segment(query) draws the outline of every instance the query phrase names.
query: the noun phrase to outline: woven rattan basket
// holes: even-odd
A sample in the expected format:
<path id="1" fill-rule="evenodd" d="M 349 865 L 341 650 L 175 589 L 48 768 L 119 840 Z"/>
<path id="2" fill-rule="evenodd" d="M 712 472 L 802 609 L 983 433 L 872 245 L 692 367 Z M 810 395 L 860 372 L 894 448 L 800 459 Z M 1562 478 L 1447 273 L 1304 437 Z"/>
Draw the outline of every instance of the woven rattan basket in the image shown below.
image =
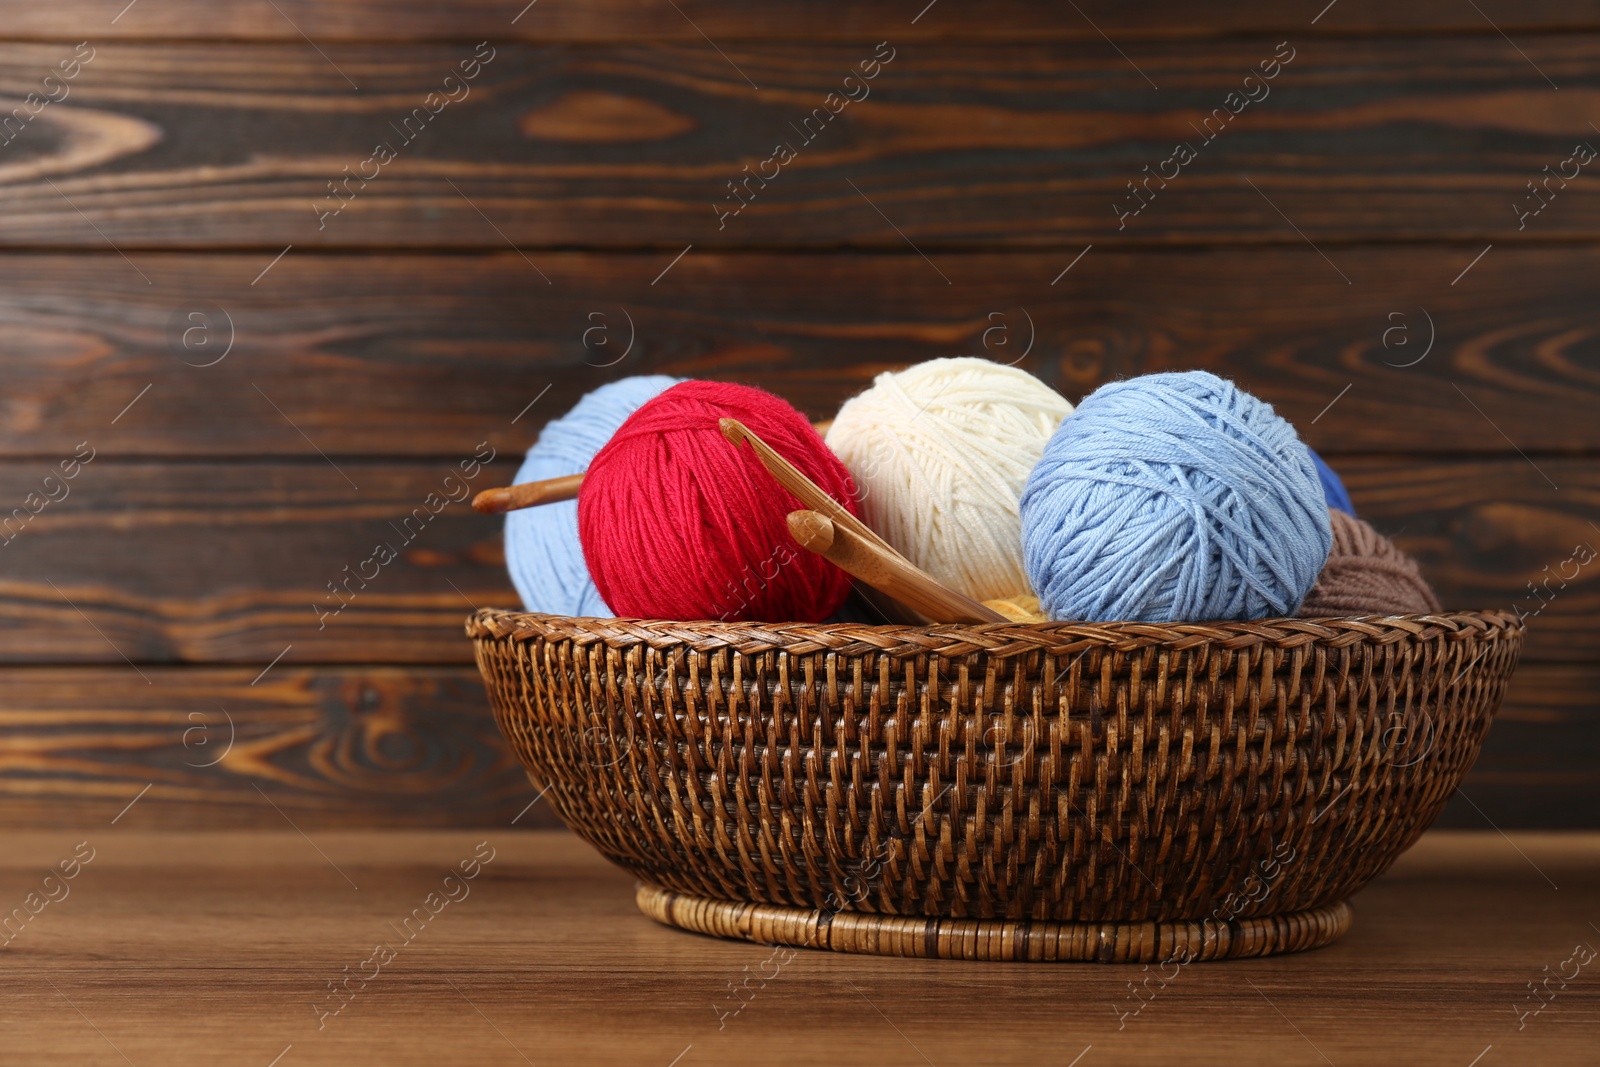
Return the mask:
<path id="1" fill-rule="evenodd" d="M 1241 957 L 1313 948 L 1333 941 L 1350 926 L 1349 896 L 1390 865 L 1433 821 L 1475 758 L 1520 652 L 1522 625 L 1505 612 L 1195 624 L 1006 624 L 913 626 L 688 623 L 572 618 L 482 610 L 466 624 L 501 729 L 561 817 L 608 858 L 639 877 L 638 905 L 656 920 L 707 934 L 854 952 L 993 960 L 1162 961 Z"/>

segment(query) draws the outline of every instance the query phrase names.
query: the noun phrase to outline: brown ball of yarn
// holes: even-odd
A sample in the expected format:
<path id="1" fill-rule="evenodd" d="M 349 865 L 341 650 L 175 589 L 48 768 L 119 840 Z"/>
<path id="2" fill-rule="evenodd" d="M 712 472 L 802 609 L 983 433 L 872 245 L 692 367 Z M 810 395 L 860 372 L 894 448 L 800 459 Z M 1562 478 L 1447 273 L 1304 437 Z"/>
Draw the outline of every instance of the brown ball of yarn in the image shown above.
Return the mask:
<path id="1" fill-rule="evenodd" d="M 1329 557 L 1298 613 L 1302 617 L 1319 617 L 1437 613 L 1442 608 L 1414 561 L 1389 540 L 1364 521 L 1334 509 L 1330 513 L 1333 541 Z"/>

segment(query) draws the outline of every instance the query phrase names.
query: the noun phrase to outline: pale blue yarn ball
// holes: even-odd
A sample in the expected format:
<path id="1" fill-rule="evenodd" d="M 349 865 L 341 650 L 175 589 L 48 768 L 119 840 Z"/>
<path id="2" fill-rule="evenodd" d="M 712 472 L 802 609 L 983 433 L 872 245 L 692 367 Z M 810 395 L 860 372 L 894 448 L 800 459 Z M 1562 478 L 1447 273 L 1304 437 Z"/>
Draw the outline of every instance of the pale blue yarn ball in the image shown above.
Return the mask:
<path id="1" fill-rule="evenodd" d="M 1315 583 L 1333 542 L 1328 507 L 1315 465 L 1293 427 L 1267 404 L 1211 373 L 1197 371 L 1150 375 L 1105 385 L 1086 398 L 1053 435 L 1026 485 L 1020 502 L 1025 566 L 1045 613 L 1056 620 L 1174 622 L 1292 616 Z"/>
<path id="2" fill-rule="evenodd" d="M 585 562 L 579 538 L 576 501 L 564 501 L 507 513 L 505 532 L 505 552 L 509 573 L 527 611 L 573 616 L 608 617 L 614 615 L 598 593 Z M 567 414 L 548 423 L 528 452 L 515 480 L 519 483 L 585 472 L 596 453 L 607 443 L 624 421 L 639 407 L 681 380 L 666 376 L 635 376 L 609 383 L 585 395 Z"/>

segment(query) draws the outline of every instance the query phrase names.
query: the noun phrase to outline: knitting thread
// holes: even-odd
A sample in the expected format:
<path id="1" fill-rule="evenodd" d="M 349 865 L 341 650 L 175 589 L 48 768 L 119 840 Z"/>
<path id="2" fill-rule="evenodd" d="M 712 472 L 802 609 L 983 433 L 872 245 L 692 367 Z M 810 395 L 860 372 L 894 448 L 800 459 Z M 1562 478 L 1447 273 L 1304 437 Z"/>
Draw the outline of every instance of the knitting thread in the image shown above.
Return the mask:
<path id="1" fill-rule="evenodd" d="M 826 440 L 851 471 L 865 521 L 908 559 L 946 585 L 980 601 L 1030 594 L 1022 556 L 1019 504 L 1022 489 L 1052 433 L 1072 411 L 1072 405 L 1038 379 L 1021 370 L 973 357 L 935 359 L 899 372 L 880 374 L 869 389 L 842 405 Z"/>
<path id="2" fill-rule="evenodd" d="M 1323 489 L 1325 501 L 1328 507 L 1351 516 L 1355 515 L 1353 504 L 1349 493 L 1338 475 L 1315 451 L 1307 449 L 1315 466 L 1320 483 Z"/>
<path id="3" fill-rule="evenodd" d="M 779 398 L 750 386 L 692 380 L 672 387 L 637 410 L 592 461 L 578 500 L 579 529 L 589 570 L 602 597 L 623 617 L 822 622 L 838 609 L 851 590 L 851 578 L 829 561 L 799 548 L 788 531 L 786 514 L 802 505 L 771 478 L 750 447 L 735 447 L 722 436 L 719 420 L 736 417 L 824 491 L 850 508 L 849 475 L 803 414 Z"/>
<path id="4" fill-rule="evenodd" d="M 1330 555 L 1316 583 L 1297 613 L 1304 617 L 1419 614 L 1435 613 L 1441 610 L 1439 601 L 1422 575 L 1416 562 L 1366 522 L 1336 510 L 1330 513 L 1333 537 Z"/>
<path id="5" fill-rule="evenodd" d="M 1156 374 L 1108 384 L 1086 398 L 1050 440 L 1022 495 L 1022 537 L 1028 574 L 1046 612 L 1054 619 L 1160 622 L 1292 616 L 1316 580 L 1332 544 L 1329 514 L 1310 454 L 1291 425 L 1261 401 L 1209 372 Z"/>
<path id="6" fill-rule="evenodd" d="M 508 571 L 527 611 L 574 616 L 609 617 L 614 614 L 591 581 L 580 543 L 576 501 L 565 501 L 507 513 L 504 540 Z M 522 483 L 584 472 L 595 455 L 637 408 L 680 380 L 665 376 L 635 376 L 608 383 L 584 396 L 568 413 L 548 423 L 526 455 L 515 481 Z"/>

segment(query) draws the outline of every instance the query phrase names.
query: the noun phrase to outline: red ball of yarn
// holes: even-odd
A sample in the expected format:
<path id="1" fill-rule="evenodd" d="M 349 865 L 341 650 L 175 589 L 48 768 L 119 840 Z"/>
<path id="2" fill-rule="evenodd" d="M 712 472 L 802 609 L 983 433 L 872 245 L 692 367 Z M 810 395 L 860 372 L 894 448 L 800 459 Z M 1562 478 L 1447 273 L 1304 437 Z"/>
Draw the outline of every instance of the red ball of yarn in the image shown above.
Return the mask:
<path id="1" fill-rule="evenodd" d="M 719 419 L 736 417 L 822 489 L 855 513 L 848 472 L 800 411 L 778 397 L 750 386 L 689 380 L 672 387 L 639 408 L 591 461 L 578 498 L 579 533 L 589 571 L 602 597 L 618 615 L 643 618 L 822 622 L 833 614 L 850 593 L 851 579 L 840 568 L 796 545 L 787 528 L 786 514 L 804 506 L 774 481 L 748 446 L 735 447 L 721 435 Z"/>

